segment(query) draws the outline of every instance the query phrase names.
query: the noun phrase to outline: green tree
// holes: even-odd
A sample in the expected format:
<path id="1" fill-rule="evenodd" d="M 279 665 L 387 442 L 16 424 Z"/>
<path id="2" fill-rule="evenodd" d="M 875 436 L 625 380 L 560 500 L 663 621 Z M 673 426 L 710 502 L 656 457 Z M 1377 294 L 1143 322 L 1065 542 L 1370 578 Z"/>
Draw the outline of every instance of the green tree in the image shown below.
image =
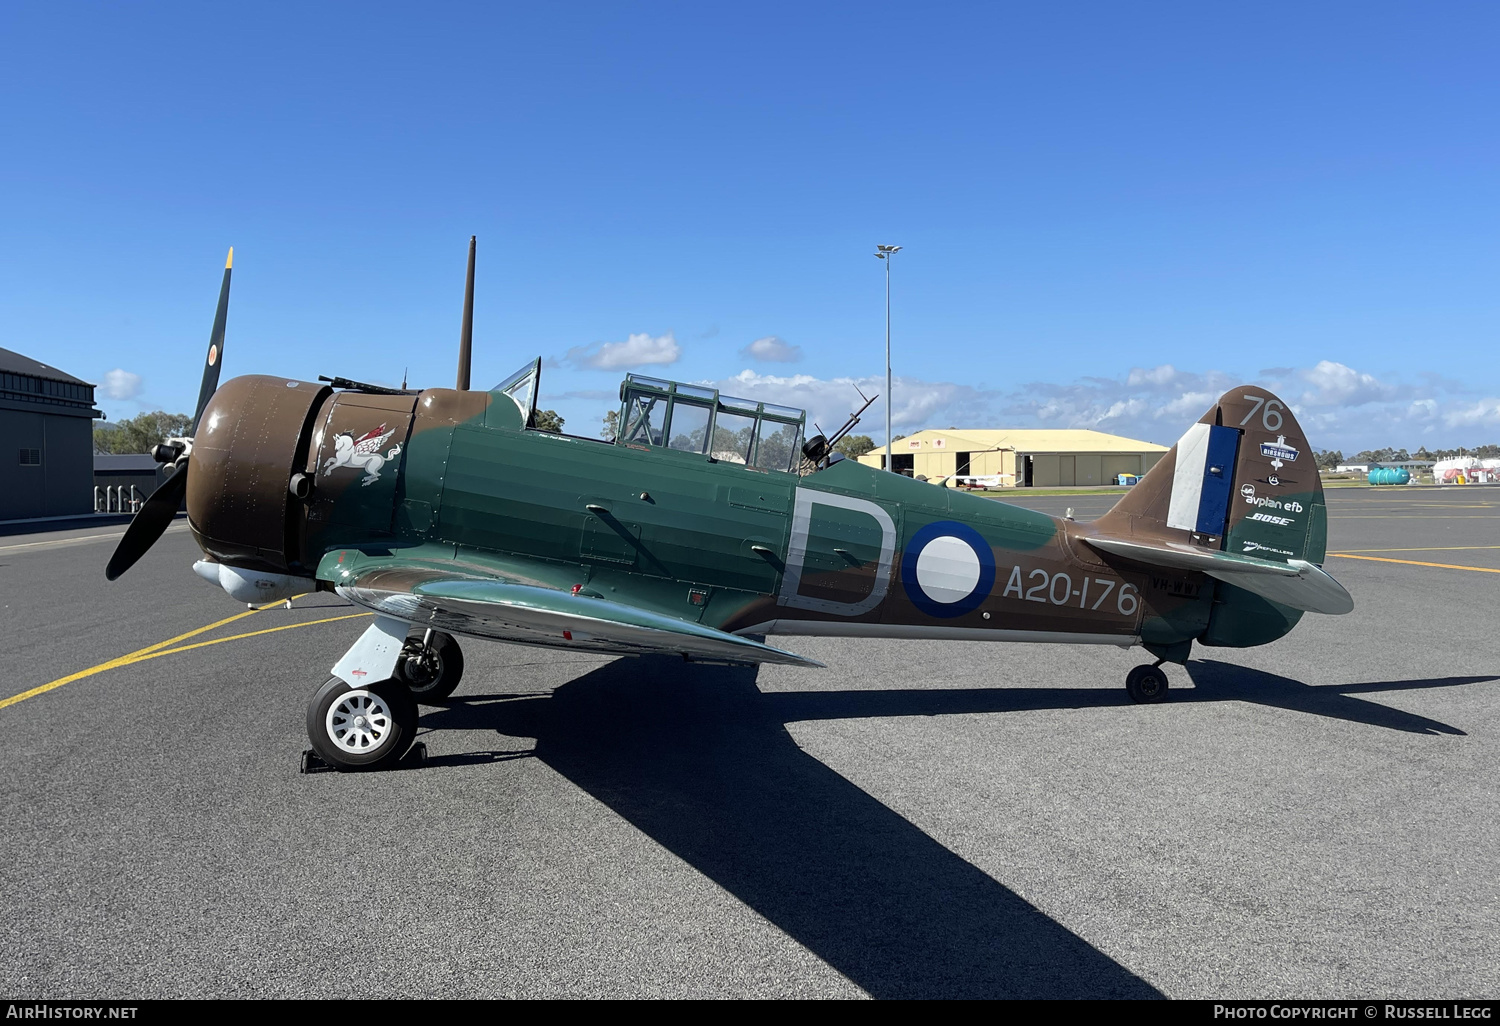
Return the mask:
<path id="1" fill-rule="evenodd" d="M 1387 447 L 1382 449 L 1361 451 L 1354 457 L 1354 462 L 1363 463 L 1401 462 L 1411 459 L 1406 449 L 1396 449 Z"/>
<path id="2" fill-rule="evenodd" d="M 611 409 L 602 417 L 603 427 L 601 437 L 608 441 L 614 441 L 618 433 L 618 428 L 619 412 L 615 409 Z"/>
<path id="3" fill-rule="evenodd" d="M 1342 452 L 1338 450 L 1318 450 L 1314 453 L 1316 466 L 1320 469 L 1331 470 L 1344 462 L 1344 458 Z"/>
<path id="4" fill-rule="evenodd" d="M 867 435 L 847 435 L 836 443 L 835 449 L 847 457 L 855 459 L 874 450 L 875 444 L 872 438 Z"/>
<path id="5" fill-rule="evenodd" d="M 94 448 L 96 452 L 108 454 L 129 454 L 150 453 L 154 447 L 170 437 L 186 435 L 191 427 L 192 416 L 184 414 L 170 414 L 160 410 L 140 414 L 136 417 L 96 427 L 93 432 Z"/>
<path id="6" fill-rule="evenodd" d="M 535 411 L 533 425 L 536 430 L 561 434 L 564 424 L 564 419 L 553 410 L 545 409 Z"/>
<path id="7" fill-rule="evenodd" d="M 1457 457 L 1500 458 L 1500 445 L 1492 444 L 1484 444 L 1476 446 L 1466 446 L 1433 450 L 1428 450 L 1424 447 L 1417 452 L 1414 458 L 1435 460 L 1448 459 Z"/>

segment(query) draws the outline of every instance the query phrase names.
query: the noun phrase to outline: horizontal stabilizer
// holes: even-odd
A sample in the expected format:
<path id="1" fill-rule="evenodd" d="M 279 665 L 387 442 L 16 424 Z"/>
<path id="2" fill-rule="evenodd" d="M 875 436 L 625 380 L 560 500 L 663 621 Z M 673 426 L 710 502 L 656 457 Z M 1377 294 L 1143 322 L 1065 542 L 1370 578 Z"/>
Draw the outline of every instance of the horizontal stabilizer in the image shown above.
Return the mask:
<path id="1" fill-rule="evenodd" d="M 1094 548 L 1148 565 L 1201 572 L 1293 609 L 1336 615 L 1353 611 L 1353 598 L 1333 577 L 1311 562 L 1295 558 L 1283 562 L 1170 543 L 1144 543 L 1108 537 L 1092 537 L 1084 540 Z"/>

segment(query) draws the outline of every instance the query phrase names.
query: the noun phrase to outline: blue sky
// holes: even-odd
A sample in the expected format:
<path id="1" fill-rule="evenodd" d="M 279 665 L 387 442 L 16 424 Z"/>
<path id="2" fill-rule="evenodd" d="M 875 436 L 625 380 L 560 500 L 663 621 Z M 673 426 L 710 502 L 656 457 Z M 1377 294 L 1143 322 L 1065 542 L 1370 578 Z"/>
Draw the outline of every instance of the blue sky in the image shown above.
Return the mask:
<path id="1" fill-rule="evenodd" d="M 97 382 L 109 417 L 192 405 L 225 248 L 237 248 L 225 373 L 326 374 L 426 386 L 452 384 L 467 237 L 479 235 L 475 382 L 488 384 L 539 353 L 549 360 L 541 399 L 592 435 L 626 368 L 805 406 L 827 427 L 883 377 L 884 283 L 876 242 L 902 244 L 893 272 L 896 428 L 1083 426 L 1169 443 L 1227 386 L 1255 380 L 1292 401 L 1316 447 L 1471 445 L 1500 439 L 1495 326 L 1500 320 L 1500 78 L 1495 4 L 933 4 L 31 4 L 9 0 L 0 22 L 0 344 Z M 860 429 L 884 436 L 880 403 Z"/>

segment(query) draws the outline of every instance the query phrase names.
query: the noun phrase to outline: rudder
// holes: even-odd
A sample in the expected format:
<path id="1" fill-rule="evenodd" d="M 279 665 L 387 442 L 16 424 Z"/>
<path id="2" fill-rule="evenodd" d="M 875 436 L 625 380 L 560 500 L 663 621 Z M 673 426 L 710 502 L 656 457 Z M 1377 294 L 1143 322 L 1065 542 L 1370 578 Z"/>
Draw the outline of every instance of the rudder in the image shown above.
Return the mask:
<path id="1" fill-rule="evenodd" d="M 1306 437 L 1287 404 L 1268 391 L 1250 385 L 1228 390 L 1117 505 L 1096 522 L 1100 532 L 1118 537 L 1183 543 L 1273 560 L 1303 559 L 1321 564 L 1326 550 L 1326 511 L 1321 485 Z"/>

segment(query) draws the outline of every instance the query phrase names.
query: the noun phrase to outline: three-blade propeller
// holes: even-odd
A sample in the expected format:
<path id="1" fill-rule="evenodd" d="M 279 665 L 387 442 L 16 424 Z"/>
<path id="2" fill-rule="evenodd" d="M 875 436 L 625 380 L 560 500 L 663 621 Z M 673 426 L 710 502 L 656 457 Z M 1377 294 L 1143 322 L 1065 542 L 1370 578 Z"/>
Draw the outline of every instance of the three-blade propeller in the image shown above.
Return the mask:
<path id="1" fill-rule="evenodd" d="M 127 571 L 161 536 L 173 520 L 186 492 L 190 460 L 190 449 L 175 459 L 175 472 L 155 490 L 132 520 L 107 565 L 106 576 L 111 582 Z M 197 404 L 189 436 L 195 436 L 206 406 L 217 389 L 221 369 L 229 297 L 233 252 L 231 247 L 226 263 Z"/>

